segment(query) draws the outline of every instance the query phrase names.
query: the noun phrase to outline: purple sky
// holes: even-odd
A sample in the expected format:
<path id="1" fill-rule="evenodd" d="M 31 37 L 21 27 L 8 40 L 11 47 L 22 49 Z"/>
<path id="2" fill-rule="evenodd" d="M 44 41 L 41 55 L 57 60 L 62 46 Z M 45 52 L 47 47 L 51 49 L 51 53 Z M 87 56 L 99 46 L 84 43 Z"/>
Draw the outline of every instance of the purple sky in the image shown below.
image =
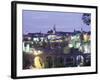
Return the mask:
<path id="1" fill-rule="evenodd" d="M 23 32 L 24 34 L 31 33 L 39 32 L 42 31 L 40 32 L 45 33 L 49 30 L 52 29 L 55 24 L 56 26 L 56 30 L 58 31 L 71 32 L 75 29 L 77 30 L 81 30 L 81 28 L 86 31 L 89 31 L 90 30 L 90 26 L 87 25 L 83 23 L 82 18 L 81 20 L 82 14 L 83 13 L 69 13 L 65 12 L 67 13 L 61 12 L 49 12 L 41 11 L 37 11 L 23 10 L 23 16 L 22 14 L 23 24 Z"/>

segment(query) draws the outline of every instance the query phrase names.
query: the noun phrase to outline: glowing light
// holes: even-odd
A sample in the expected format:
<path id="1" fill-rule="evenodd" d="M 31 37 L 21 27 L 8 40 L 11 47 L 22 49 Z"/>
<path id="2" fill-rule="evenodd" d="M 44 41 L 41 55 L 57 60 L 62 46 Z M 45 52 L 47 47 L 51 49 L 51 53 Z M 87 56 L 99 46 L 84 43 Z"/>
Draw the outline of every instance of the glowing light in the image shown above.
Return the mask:
<path id="1" fill-rule="evenodd" d="M 39 55 L 43 53 L 43 52 L 39 50 L 35 50 L 34 48 L 33 53 L 35 55 Z"/>
<path id="2" fill-rule="evenodd" d="M 28 37 L 28 40 L 31 40 L 31 37 Z"/>
<path id="3" fill-rule="evenodd" d="M 35 68 L 39 69 L 44 68 L 44 64 L 41 58 L 42 57 L 37 56 L 34 58 L 34 62 Z"/>

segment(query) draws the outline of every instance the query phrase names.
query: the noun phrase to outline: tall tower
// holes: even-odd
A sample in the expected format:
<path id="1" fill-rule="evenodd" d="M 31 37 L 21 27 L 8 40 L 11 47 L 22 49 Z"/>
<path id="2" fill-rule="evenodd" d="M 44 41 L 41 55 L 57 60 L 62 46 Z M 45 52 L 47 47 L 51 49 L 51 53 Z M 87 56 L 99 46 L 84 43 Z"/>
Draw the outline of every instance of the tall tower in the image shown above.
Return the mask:
<path id="1" fill-rule="evenodd" d="M 75 28 L 74 31 L 75 32 L 76 32 Z"/>
<path id="2" fill-rule="evenodd" d="M 81 27 L 81 33 L 83 33 L 83 29 Z"/>
<path id="3" fill-rule="evenodd" d="M 56 32 L 56 25 L 54 23 L 53 30 L 54 35 Z"/>

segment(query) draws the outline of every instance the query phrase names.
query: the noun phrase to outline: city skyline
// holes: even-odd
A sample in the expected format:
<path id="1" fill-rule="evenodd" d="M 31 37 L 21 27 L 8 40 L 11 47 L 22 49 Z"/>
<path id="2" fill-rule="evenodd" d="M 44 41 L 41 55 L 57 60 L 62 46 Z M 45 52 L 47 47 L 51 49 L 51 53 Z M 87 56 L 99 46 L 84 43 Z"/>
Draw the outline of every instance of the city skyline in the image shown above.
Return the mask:
<path id="1" fill-rule="evenodd" d="M 63 12 L 54 12 L 38 11 L 33 11 L 23 10 L 23 16 L 22 14 L 23 18 L 22 16 L 23 21 L 22 19 L 23 23 L 23 34 L 32 33 L 42 32 L 43 33 L 47 33 L 48 30 L 52 29 L 54 25 L 55 25 L 55 26 L 58 32 L 59 31 L 68 32 L 72 32 L 75 30 L 73 29 L 80 31 L 81 29 L 81 28 L 85 31 L 90 31 L 90 26 L 92 25 L 87 25 L 83 23 L 82 18 L 83 13 L 73 13 L 65 12 L 67 13 Z"/>

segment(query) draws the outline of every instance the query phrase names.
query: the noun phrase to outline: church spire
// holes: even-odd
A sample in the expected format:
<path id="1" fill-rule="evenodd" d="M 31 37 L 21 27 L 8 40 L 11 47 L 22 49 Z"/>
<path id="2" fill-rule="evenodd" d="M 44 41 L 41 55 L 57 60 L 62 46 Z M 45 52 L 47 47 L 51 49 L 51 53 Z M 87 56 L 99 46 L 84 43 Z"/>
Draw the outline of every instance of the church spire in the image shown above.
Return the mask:
<path id="1" fill-rule="evenodd" d="M 53 30 L 54 35 L 56 32 L 56 25 L 54 23 Z"/>
<path id="2" fill-rule="evenodd" d="M 83 30 L 81 27 L 81 32 L 82 34 Z"/>

